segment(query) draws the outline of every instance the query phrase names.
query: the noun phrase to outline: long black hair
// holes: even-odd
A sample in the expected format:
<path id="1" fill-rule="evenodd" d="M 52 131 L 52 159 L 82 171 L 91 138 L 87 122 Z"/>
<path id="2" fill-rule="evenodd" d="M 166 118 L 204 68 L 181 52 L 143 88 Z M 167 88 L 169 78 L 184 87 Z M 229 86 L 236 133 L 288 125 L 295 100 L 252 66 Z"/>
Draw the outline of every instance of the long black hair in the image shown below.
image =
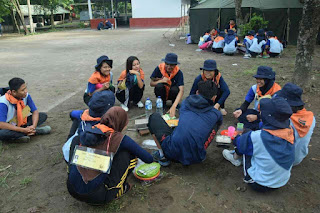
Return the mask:
<path id="1" fill-rule="evenodd" d="M 134 61 L 137 60 L 138 60 L 140 64 L 140 60 L 135 56 L 131 56 L 129 57 L 128 58 L 126 64 L 126 73 L 129 73 L 129 70 L 132 70 L 132 66 Z"/>

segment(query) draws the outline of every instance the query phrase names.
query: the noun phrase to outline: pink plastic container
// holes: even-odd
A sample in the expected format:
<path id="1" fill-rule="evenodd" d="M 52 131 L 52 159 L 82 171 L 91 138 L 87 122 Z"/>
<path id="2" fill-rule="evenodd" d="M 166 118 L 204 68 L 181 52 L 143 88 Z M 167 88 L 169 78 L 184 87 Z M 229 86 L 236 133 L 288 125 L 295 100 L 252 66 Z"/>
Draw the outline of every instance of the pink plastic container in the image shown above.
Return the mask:
<path id="1" fill-rule="evenodd" d="M 228 135 L 230 138 L 233 137 L 235 131 L 235 127 L 231 126 L 229 126 L 228 129 Z"/>

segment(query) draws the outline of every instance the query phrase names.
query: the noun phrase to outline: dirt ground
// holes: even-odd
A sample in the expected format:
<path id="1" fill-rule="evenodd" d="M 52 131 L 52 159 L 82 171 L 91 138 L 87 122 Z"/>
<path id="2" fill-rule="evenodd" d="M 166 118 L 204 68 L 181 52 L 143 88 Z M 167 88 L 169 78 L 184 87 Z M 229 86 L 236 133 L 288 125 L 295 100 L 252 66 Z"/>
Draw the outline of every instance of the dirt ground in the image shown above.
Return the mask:
<path id="1" fill-rule="evenodd" d="M 180 67 L 184 74 L 185 88 L 184 99 L 188 95 L 194 79 L 199 73 L 205 59 L 215 59 L 222 74 L 230 88 L 231 94 L 226 102 L 226 109 L 229 113 L 224 118 L 223 129 L 235 122 L 231 112 L 242 103 L 248 90 L 255 82 L 253 75 L 259 65 L 269 65 L 277 72 L 277 81 L 282 86 L 291 79 L 295 58 L 295 47 L 289 45 L 281 59 L 243 59 L 241 55 L 231 56 L 218 55 L 210 52 L 196 52 L 197 45 L 186 45 L 173 30 L 161 29 L 139 30 L 122 29 L 111 31 L 95 31 L 83 29 L 22 37 L 0 39 L 0 86 L 6 86 L 9 79 L 16 76 L 24 78 L 28 84 L 28 89 L 39 109 L 48 113 L 48 123 L 52 128 L 52 134 L 45 136 L 34 136 L 29 144 L 14 144 L 4 143 L 0 144 L 0 212 L 161 212 L 268 212 L 320 212 L 320 160 L 319 125 L 316 126 L 310 145 L 309 154 L 300 165 L 293 168 L 291 178 L 287 185 L 271 193 L 262 194 L 252 191 L 242 180 L 242 168 L 235 167 L 222 157 L 222 149 L 212 143 L 207 151 L 207 159 L 202 163 L 189 166 L 173 163 L 170 167 L 161 169 L 164 177 L 160 181 L 148 186 L 142 186 L 140 182 L 130 175 L 129 180 L 135 187 L 125 196 L 105 206 L 92 206 L 79 202 L 69 195 L 66 186 L 67 171 L 61 148 L 66 140 L 71 124 L 68 114 L 72 110 L 85 108 L 82 98 L 86 86 L 86 82 L 93 70 L 96 58 L 104 53 L 114 60 L 114 81 L 125 67 L 126 58 L 131 55 L 135 55 L 140 59 L 142 67 L 146 74 L 146 89 L 142 101 L 149 97 L 154 101 L 153 89 L 149 85 L 149 76 L 167 52 L 176 52 L 181 63 Z M 307 108 L 313 111 L 318 121 L 320 120 L 319 80 L 320 76 L 320 49 L 318 45 L 314 57 L 314 71 L 312 75 L 312 90 L 303 96 Z M 150 135 L 141 137 L 135 132 L 125 132 L 139 143 L 147 139 L 151 139 Z M 144 110 L 133 108 L 128 112 L 130 118 L 143 114 Z M 128 124 L 133 127 L 133 120 Z M 170 47 L 169 42 L 176 45 Z"/>

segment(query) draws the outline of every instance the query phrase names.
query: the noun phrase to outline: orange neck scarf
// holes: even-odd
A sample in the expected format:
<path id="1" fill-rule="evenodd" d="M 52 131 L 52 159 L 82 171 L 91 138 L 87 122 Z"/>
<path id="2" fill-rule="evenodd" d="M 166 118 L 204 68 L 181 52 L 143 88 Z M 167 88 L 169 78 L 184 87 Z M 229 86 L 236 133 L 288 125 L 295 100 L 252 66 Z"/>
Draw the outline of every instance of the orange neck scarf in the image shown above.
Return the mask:
<path id="1" fill-rule="evenodd" d="M 287 141 L 292 144 L 294 144 L 294 133 L 292 128 L 290 126 L 290 128 L 274 130 L 262 129 L 264 130 L 271 134 L 272 135 L 276 136 Z"/>
<path id="2" fill-rule="evenodd" d="M 103 133 L 108 133 L 106 132 L 113 133 L 115 132 L 115 130 L 103 124 L 100 123 L 95 125 L 91 128 L 97 127 L 96 128 L 100 129 Z"/>
<path id="3" fill-rule="evenodd" d="M 161 63 L 159 66 L 160 71 L 163 76 L 169 79 L 167 82 L 167 85 L 165 85 L 166 91 L 166 98 L 167 100 L 169 96 L 169 92 L 172 84 L 171 80 L 175 77 L 179 70 L 179 67 L 176 65 L 174 69 L 170 74 L 170 77 L 169 75 L 165 69 L 165 63 Z"/>
<path id="4" fill-rule="evenodd" d="M 220 77 L 221 79 L 221 74 L 219 71 L 218 75 L 213 78 L 212 81 L 213 82 L 218 86 L 219 85 Z M 202 72 L 201 76 L 203 81 L 207 81 L 208 79 L 207 80 L 203 73 Z"/>
<path id="5" fill-rule="evenodd" d="M 92 84 L 96 84 L 100 83 L 103 84 L 103 83 L 110 82 L 110 73 L 108 76 L 104 76 L 100 73 L 101 72 L 95 71 L 91 76 L 88 81 L 89 82 Z"/>
<path id="6" fill-rule="evenodd" d="M 233 29 L 235 26 L 235 24 L 232 25 L 230 24 L 229 23 L 230 29 Z"/>
<path id="7" fill-rule="evenodd" d="M 225 39 L 221 36 L 219 36 L 215 38 L 214 42 L 216 42 L 216 43 L 222 40 L 223 40 Z"/>
<path id="8" fill-rule="evenodd" d="M 27 124 L 27 117 L 23 117 L 22 111 L 25 107 L 25 105 L 23 101 L 24 100 L 19 100 L 15 98 L 15 97 L 11 95 L 11 91 L 8 91 L 5 95 L 6 99 L 12 104 L 16 104 L 17 108 L 17 119 L 18 123 L 17 126 L 19 126 L 19 127 L 24 125 Z"/>
<path id="9" fill-rule="evenodd" d="M 293 114 L 292 113 L 291 120 L 300 137 L 303 137 L 308 133 L 313 121 L 314 114 L 311 111 L 307 111 L 304 107 L 303 109 Z"/>
<path id="10" fill-rule="evenodd" d="M 102 119 L 99 117 L 93 117 L 89 115 L 89 109 L 88 109 L 84 111 L 81 116 L 81 120 L 84 121 L 99 121 Z"/>
<path id="11" fill-rule="evenodd" d="M 276 83 L 274 83 L 272 87 L 263 95 L 262 96 L 262 92 L 261 92 L 259 87 L 257 85 L 256 93 L 257 91 L 258 97 L 266 96 L 267 95 L 271 95 L 271 96 L 275 94 L 277 91 L 281 90 L 281 86 Z"/>

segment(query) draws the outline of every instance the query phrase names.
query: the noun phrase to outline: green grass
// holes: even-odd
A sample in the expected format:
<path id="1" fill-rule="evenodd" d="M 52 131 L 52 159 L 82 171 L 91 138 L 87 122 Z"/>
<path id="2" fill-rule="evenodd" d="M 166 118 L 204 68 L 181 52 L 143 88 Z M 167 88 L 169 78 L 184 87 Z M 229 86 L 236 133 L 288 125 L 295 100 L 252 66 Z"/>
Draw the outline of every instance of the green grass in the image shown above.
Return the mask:
<path id="1" fill-rule="evenodd" d="M 32 182 L 32 178 L 30 177 L 26 177 L 20 181 L 20 185 L 24 187 L 25 187 L 31 183 Z"/>
<path id="2" fill-rule="evenodd" d="M 7 183 L 7 178 L 9 177 L 10 173 L 9 171 L 6 175 L 0 177 L 0 187 L 10 188 L 9 187 L 9 185 Z"/>
<path id="3" fill-rule="evenodd" d="M 243 74 L 247 75 L 251 75 L 251 76 L 255 74 L 257 70 L 257 67 L 252 67 L 254 68 L 244 70 L 243 73 Z"/>

